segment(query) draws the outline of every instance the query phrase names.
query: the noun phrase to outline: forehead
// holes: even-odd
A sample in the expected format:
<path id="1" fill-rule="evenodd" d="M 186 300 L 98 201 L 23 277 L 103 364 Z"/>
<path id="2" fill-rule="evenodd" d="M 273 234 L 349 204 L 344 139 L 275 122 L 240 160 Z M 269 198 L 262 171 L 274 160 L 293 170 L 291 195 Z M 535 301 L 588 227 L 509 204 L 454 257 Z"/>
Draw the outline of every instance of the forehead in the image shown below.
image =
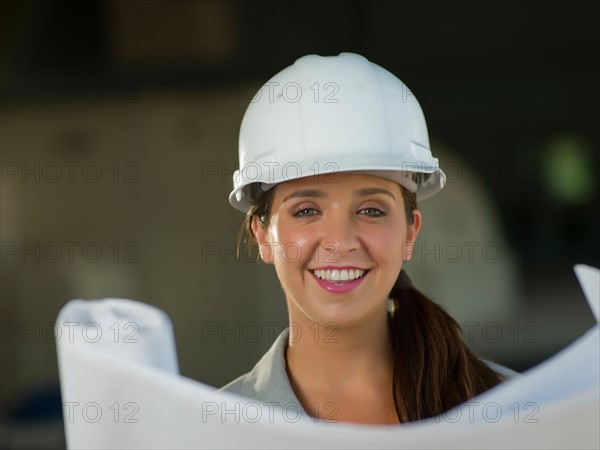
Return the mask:
<path id="1" fill-rule="evenodd" d="M 354 190 L 367 187 L 378 187 L 383 188 L 395 193 L 401 193 L 401 188 L 399 184 L 393 181 L 375 176 L 358 173 L 348 172 L 338 172 L 300 178 L 281 183 L 276 188 L 275 196 L 284 195 L 298 189 L 316 189 L 327 192 Z"/>

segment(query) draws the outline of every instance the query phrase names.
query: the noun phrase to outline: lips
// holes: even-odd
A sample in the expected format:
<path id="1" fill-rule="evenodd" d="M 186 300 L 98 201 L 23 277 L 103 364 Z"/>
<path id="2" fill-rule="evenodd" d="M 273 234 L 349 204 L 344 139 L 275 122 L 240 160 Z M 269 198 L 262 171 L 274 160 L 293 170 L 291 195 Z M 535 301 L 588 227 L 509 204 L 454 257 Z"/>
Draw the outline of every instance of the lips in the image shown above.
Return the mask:
<path id="1" fill-rule="evenodd" d="M 344 293 L 356 288 L 362 283 L 368 274 L 369 270 L 352 267 L 342 267 L 338 268 L 324 268 L 309 270 L 319 286 L 325 290 L 332 293 Z"/>

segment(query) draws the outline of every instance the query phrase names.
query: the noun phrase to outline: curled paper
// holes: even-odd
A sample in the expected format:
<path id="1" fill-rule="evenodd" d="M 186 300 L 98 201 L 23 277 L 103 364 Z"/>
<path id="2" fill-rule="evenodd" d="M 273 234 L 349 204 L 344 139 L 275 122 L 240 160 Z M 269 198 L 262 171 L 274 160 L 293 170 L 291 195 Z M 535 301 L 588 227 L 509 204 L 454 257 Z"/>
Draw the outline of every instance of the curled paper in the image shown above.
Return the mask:
<path id="1" fill-rule="evenodd" d="M 75 332 L 62 335 L 57 341 L 67 443 L 69 448 L 279 448 L 463 448 L 599 448 L 598 424 L 600 420 L 600 340 L 598 324 L 571 345 L 540 365 L 435 418 L 397 426 L 380 426 L 317 422 L 287 405 L 266 404 L 229 393 L 179 375 L 172 326 L 168 317 L 155 307 L 125 299 L 109 299 L 93 301 L 74 300 L 64 306 L 58 317 L 58 326 Z"/>

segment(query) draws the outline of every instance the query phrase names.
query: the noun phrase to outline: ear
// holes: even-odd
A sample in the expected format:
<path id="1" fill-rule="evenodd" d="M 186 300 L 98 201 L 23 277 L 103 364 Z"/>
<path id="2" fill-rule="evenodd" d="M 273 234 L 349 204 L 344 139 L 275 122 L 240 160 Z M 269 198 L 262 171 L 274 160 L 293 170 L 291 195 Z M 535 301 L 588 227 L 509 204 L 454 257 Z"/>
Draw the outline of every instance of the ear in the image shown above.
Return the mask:
<path id="1" fill-rule="evenodd" d="M 261 258 L 265 263 L 269 264 L 273 264 L 273 252 L 272 241 L 270 237 L 270 232 L 268 226 L 261 225 L 258 216 L 253 216 L 252 221 L 251 227 L 258 244 Z"/>
<path id="2" fill-rule="evenodd" d="M 413 217 L 414 219 L 413 224 L 409 224 L 407 228 L 407 233 L 406 240 L 403 247 L 403 261 L 410 261 L 412 256 L 416 240 L 421 227 L 421 221 L 422 217 L 419 210 L 415 209 L 413 212 Z"/>

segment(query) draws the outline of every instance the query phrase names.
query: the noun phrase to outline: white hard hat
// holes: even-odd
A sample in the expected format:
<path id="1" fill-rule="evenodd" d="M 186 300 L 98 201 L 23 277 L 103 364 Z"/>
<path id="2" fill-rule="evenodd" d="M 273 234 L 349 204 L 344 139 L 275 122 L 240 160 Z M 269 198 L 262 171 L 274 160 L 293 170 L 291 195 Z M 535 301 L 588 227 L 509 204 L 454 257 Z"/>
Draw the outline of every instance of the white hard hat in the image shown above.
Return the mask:
<path id="1" fill-rule="evenodd" d="M 228 198 L 233 207 L 246 213 L 260 193 L 281 182 L 302 177 L 351 171 L 375 175 L 398 182 L 417 195 L 419 201 L 443 189 L 446 177 L 430 150 L 426 124 L 421 107 L 405 84 L 388 71 L 357 54 L 343 52 L 338 56 L 323 57 L 316 55 L 304 56 L 265 83 L 251 101 L 242 121 L 239 139 L 239 169 L 234 172 L 234 188 Z"/>

